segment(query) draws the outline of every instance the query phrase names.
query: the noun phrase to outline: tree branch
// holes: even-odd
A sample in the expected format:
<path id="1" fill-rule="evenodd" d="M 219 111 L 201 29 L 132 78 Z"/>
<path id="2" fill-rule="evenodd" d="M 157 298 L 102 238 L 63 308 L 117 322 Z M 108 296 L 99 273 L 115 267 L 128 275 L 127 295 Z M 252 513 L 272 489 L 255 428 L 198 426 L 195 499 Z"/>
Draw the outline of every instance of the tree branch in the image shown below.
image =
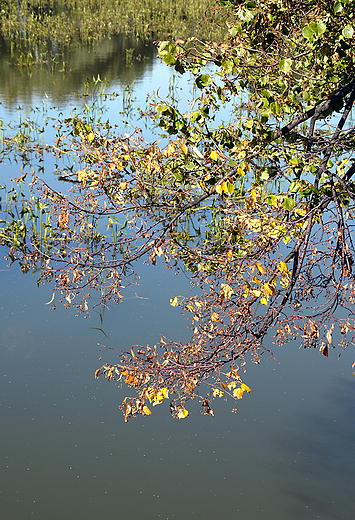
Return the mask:
<path id="1" fill-rule="evenodd" d="M 348 94 L 355 88 L 355 77 L 353 80 L 338 91 L 329 98 L 321 103 L 315 107 L 309 110 L 304 114 L 300 115 L 287 125 L 282 128 L 274 133 L 273 140 L 277 139 L 277 138 L 288 134 L 290 131 L 301 123 L 311 118 L 315 117 L 316 120 L 321 114 L 325 112 L 331 108 Z"/>

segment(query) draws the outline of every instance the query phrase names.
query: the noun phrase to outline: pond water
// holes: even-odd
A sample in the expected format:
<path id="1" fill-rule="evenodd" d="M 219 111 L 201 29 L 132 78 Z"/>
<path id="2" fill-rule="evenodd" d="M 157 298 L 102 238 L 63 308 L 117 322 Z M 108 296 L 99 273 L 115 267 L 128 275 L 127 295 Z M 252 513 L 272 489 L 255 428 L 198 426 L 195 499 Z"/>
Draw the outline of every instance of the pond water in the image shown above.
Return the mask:
<path id="1" fill-rule="evenodd" d="M 215 401 L 213 417 L 200 415 L 198 403 L 189 404 L 190 417 L 181 421 L 171 419 L 167 402 L 155 408 L 151 416 L 124 422 L 118 407 L 124 395 L 117 384 L 94 378 L 94 371 L 101 365 L 99 344 L 126 349 L 133 344 L 157 343 L 160 334 L 184 341 L 190 336 L 184 317 L 169 305 L 169 299 L 178 294 L 190 294 L 190 280 L 181 273 L 177 276 L 162 266 L 137 266 L 141 283 L 128 289 L 122 303 L 106 311 L 103 328 L 108 338 L 99 331 L 100 317 L 94 309 L 86 320 L 58 306 L 56 311 L 48 309 L 53 290 L 48 286 L 37 287 L 35 276 L 21 274 L 16 265 L 8 270 L 2 249 L 0 269 L 0 417 L 0 519 L 77 520 L 195 519 L 286 520 L 352 520 L 355 516 L 355 380 L 351 369 L 355 352 L 349 348 L 338 361 L 335 350 L 326 358 L 313 349 L 302 350 L 294 343 L 273 350 L 278 362 L 264 359 L 260 365 L 248 364 L 244 379 L 253 391 L 239 402 L 237 413 L 231 413 L 232 402 Z M 108 107 L 107 118 L 125 128 L 120 113 L 125 86 L 134 82 L 132 94 L 143 102 L 146 93 L 161 88 L 162 97 L 167 91 L 171 72 L 155 58 L 152 46 L 138 48 L 143 59 L 127 67 L 125 47 L 132 48 L 135 44 L 116 37 L 89 51 L 77 50 L 66 57 L 68 72 L 53 75 L 44 71 L 21 72 L 11 64 L 6 48 L 2 47 L 0 86 L 1 116 L 5 122 L 18 116 L 18 104 L 26 111 L 45 100 L 48 105 L 64 113 L 84 104 L 83 91 L 85 78 L 98 77 L 107 80 L 106 91 L 119 93 Z M 19 175 L 19 164 L 1 164 L 1 181 Z M 114 350 L 101 350 L 104 362 L 114 362 Z M 179 84 L 186 101 L 189 82 Z M 50 162 L 44 175 L 51 179 Z M 52 138 L 50 128 L 45 139 Z"/>

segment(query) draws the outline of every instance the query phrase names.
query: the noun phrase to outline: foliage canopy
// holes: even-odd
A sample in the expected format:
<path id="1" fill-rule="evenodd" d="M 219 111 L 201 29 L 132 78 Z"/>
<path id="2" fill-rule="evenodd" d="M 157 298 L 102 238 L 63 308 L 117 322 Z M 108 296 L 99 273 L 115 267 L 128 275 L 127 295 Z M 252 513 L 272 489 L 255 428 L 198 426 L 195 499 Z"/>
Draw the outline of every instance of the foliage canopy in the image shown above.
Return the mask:
<path id="1" fill-rule="evenodd" d="M 219 0 L 214 11 L 215 21 L 226 26 L 223 42 L 200 41 L 195 38 L 158 43 L 159 56 L 179 73 L 192 72 L 198 93 L 187 113 L 182 113 L 174 102 L 156 99 L 151 115 L 169 139 L 162 143 L 145 143 L 138 132 L 124 138 L 100 131 L 88 122 L 74 118 L 66 120 L 67 128 L 57 143 L 57 153 L 70 153 L 81 158 L 81 169 L 66 174 L 75 183 L 69 194 L 58 193 L 36 177 L 31 188 L 40 192 L 36 204 L 45 222 L 40 232 L 29 225 L 32 209 L 24 203 L 21 215 L 2 226 L 2 241 L 10 246 L 10 260 L 19 259 L 25 271 L 41 264 L 41 279 L 54 281 L 65 303 L 87 313 L 89 288 L 100 288 L 103 300 L 121 300 L 123 287 L 135 279 L 134 262 L 143 257 L 154 265 L 159 257 L 171 268 L 182 261 L 200 290 L 192 297 L 173 296 L 170 303 L 188 313 L 193 337 L 186 345 L 163 337 L 156 346 L 135 346 L 119 353 L 119 361 L 97 369 L 96 376 L 123 380 L 136 393 L 121 404 L 125 419 L 138 414 L 150 415 L 148 401 L 156 405 L 172 394 L 171 412 L 178 419 L 189 415 L 184 403 L 193 397 L 200 397 L 204 413 L 213 415 L 210 401 L 223 395 L 237 399 L 250 390 L 239 375 L 248 353 L 256 364 L 266 350 L 265 337 L 273 329 L 276 345 L 299 337 L 305 347 L 317 347 L 326 357 L 341 335 L 340 350 L 353 342 L 355 293 L 353 228 L 355 207 L 354 158 L 355 130 L 350 113 L 355 99 L 354 51 L 354 1 L 307 1 L 270 0 L 246 2 Z M 104 220 L 111 235 L 102 230 Z"/>

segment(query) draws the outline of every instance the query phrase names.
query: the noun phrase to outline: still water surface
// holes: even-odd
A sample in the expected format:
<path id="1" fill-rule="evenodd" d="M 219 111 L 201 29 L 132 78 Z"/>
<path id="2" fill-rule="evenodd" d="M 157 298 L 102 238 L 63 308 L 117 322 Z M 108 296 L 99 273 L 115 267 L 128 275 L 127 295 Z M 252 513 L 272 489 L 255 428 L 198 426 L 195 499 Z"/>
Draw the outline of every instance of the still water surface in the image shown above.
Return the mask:
<path id="1" fill-rule="evenodd" d="M 55 312 L 45 305 L 53 296 L 49 286 L 37 287 L 35 276 L 21 274 L 16 266 L 7 269 L 2 249 L 0 271 L 0 417 L 0 520 L 97 520 L 176 519 L 180 520 L 228 518 L 240 520 L 353 520 L 355 516 L 355 380 L 351 369 L 355 350 L 347 350 L 338 362 L 334 350 L 327 359 L 314 350 L 300 350 L 295 343 L 273 351 L 279 362 L 264 359 L 260 366 L 248 364 L 244 380 L 253 390 L 238 403 L 238 413 L 231 413 L 232 402 L 214 402 L 215 417 L 201 416 L 198 403 L 189 404 L 190 417 L 180 421 L 171 419 L 167 403 L 154 408 L 151 416 L 124 422 L 118 407 L 125 395 L 115 383 L 94 379 L 93 373 L 101 364 L 98 343 L 125 349 L 133 344 L 157 342 L 161 333 L 174 339 L 187 340 L 189 332 L 183 316 L 169 305 L 169 297 L 190 292 L 190 281 L 182 274 L 177 276 L 161 267 L 137 266 L 141 285 L 129 289 L 123 302 L 105 313 L 104 329 L 109 339 L 92 327 L 100 327 L 99 317 L 93 310 L 89 319 L 77 318 L 59 306 Z M 54 77 L 43 72 L 28 75 L 8 66 L 6 79 L 2 73 L 0 83 L 1 117 L 16 117 L 17 103 L 27 108 L 47 95 L 47 102 L 68 112 L 82 100 L 83 78 L 93 75 L 108 79 L 108 91 L 122 93 L 122 85 L 135 80 L 135 95 L 143 100 L 146 92 L 161 88 L 166 91 L 170 73 L 155 57 L 154 51 L 147 46 L 147 59 L 126 68 L 124 46 L 117 37 L 116 42 L 104 42 L 98 50 L 67 57 L 73 72 Z M 6 164 L 1 171 L 2 178 L 18 175 L 17 164 Z M 119 122 L 119 96 L 107 116 Z M 114 361 L 114 351 L 102 351 L 104 362 Z M 9 63 L 9 57 L 4 50 L 0 62 Z"/>

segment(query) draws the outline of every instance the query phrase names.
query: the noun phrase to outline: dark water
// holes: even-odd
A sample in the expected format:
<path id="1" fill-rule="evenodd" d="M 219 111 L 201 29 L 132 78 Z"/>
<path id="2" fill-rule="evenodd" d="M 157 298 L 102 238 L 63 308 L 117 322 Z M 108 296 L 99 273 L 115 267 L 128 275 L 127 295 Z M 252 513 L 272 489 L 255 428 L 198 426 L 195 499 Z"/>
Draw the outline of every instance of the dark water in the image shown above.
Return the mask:
<path id="1" fill-rule="evenodd" d="M 238 413 L 231 413 L 232 402 L 214 401 L 215 417 L 201 416 L 197 402 L 189 405 L 190 416 L 181 422 L 171 418 L 167 403 L 155 407 L 151 416 L 125 422 L 118 407 L 126 393 L 115 384 L 93 379 L 94 370 L 101 365 L 98 343 L 120 348 L 142 343 L 154 344 L 162 333 L 175 339 L 187 340 L 189 332 L 183 316 L 168 304 L 172 296 L 190 293 L 190 282 L 183 274 L 177 276 L 160 267 L 136 266 L 141 278 L 140 285 L 129 289 L 122 304 L 105 312 L 104 329 L 109 339 L 93 327 L 100 327 L 99 317 L 93 310 L 89 319 L 78 318 L 58 305 L 55 312 L 45 305 L 52 297 L 50 286 L 37 287 L 35 276 L 21 274 L 16 266 L 7 270 L 2 249 L 0 271 L 0 418 L 0 520 L 76 520 L 197 519 L 284 520 L 352 520 L 355 516 L 355 380 L 351 368 L 355 356 L 353 346 L 338 361 L 334 350 L 327 359 L 314 350 L 300 350 L 295 343 L 273 351 L 279 362 L 264 359 L 260 366 L 248 364 L 244 379 L 253 391 L 238 402 Z M 144 100 L 144 90 L 166 89 L 170 73 L 148 52 L 149 59 L 138 62 L 128 70 L 124 61 L 125 53 L 111 41 L 103 44 L 101 51 L 71 56 L 77 72 L 56 77 L 40 72 L 27 76 L 9 65 L 6 79 L 1 74 L 0 93 L 2 118 L 16 117 L 16 103 L 28 108 L 46 93 L 51 104 L 67 111 L 80 102 L 84 75 L 107 76 L 110 90 L 120 92 L 127 79 L 135 82 L 135 95 Z M 17 173 L 19 165 L 3 164 L 1 168 L 2 179 Z M 123 100 L 119 98 L 109 107 L 109 117 L 119 121 L 118 106 Z M 102 351 L 104 362 L 115 362 L 114 350 Z M 0 62 L 6 64 L 9 56 L 3 53 Z"/>

